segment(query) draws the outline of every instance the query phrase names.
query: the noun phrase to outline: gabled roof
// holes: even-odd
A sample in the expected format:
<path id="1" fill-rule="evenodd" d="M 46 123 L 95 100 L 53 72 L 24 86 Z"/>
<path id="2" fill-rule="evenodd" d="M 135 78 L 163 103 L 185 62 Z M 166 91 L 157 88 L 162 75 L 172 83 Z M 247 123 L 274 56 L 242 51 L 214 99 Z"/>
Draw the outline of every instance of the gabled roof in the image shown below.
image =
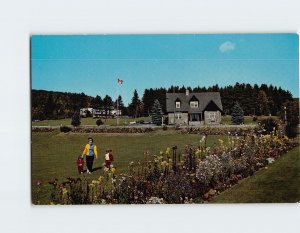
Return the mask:
<path id="1" fill-rule="evenodd" d="M 195 113 L 202 112 L 211 101 L 213 101 L 217 106 L 220 110 L 223 110 L 222 105 L 220 94 L 219 92 L 204 92 L 200 93 L 189 93 L 189 96 L 184 93 L 166 93 L 166 111 L 169 112 L 174 112 L 174 107 L 176 112 L 193 112 Z M 193 96 L 195 96 L 199 101 L 199 108 L 190 108 L 189 103 Z M 178 99 L 182 102 L 180 108 L 175 108 L 175 100 Z"/>

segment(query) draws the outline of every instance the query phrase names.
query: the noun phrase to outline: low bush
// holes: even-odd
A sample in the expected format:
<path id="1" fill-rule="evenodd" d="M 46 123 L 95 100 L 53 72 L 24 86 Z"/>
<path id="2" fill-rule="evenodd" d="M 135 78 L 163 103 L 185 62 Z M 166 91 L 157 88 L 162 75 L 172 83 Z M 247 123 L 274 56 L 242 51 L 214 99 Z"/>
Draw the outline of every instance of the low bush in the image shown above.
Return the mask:
<path id="1" fill-rule="evenodd" d="M 103 125 L 103 121 L 101 119 L 97 119 L 96 122 L 97 127 L 98 126 Z"/>
<path id="2" fill-rule="evenodd" d="M 265 133 L 270 134 L 268 133 L 275 132 L 278 128 L 278 122 L 272 118 L 271 117 L 269 118 L 264 119 L 259 122 L 261 124 L 259 124 Z"/>
<path id="3" fill-rule="evenodd" d="M 72 131 L 72 128 L 67 126 L 61 126 L 60 129 L 61 132 L 66 133 Z"/>

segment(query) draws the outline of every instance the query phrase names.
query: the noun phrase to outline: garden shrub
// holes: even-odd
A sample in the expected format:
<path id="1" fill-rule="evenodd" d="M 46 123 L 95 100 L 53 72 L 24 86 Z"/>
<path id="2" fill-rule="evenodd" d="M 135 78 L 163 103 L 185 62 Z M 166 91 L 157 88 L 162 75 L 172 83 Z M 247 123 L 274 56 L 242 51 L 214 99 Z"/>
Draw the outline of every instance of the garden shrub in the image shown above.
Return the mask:
<path id="1" fill-rule="evenodd" d="M 278 128 L 278 122 L 272 118 L 270 117 L 271 118 L 267 118 L 260 121 L 260 125 L 264 132 L 268 134 L 270 134 L 272 132 L 276 131 Z"/>
<path id="2" fill-rule="evenodd" d="M 297 132 L 299 123 L 299 101 L 289 101 L 285 102 L 281 110 L 281 118 L 284 122 L 286 116 L 286 120 L 285 133 L 289 138 L 293 138 L 297 136 Z M 286 107 L 285 111 L 284 108 L 284 107 Z"/>
<path id="3" fill-rule="evenodd" d="M 79 126 L 81 123 L 79 114 L 78 114 L 76 111 L 72 117 L 71 121 L 71 125 L 73 125 L 75 127 Z"/>
<path id="4" fill-rule="evenodd" d="M 101 119 L 97 119 L 96 122 L 97 127 L 98 126 L 103 125 L 103 121 Z"/>
<path id="5" fill-rule="evenodd" d="M 61 126 L 60 129 L 61 132 L 66 133 L 72 131 L 72 128 L 67 126 Z"/>

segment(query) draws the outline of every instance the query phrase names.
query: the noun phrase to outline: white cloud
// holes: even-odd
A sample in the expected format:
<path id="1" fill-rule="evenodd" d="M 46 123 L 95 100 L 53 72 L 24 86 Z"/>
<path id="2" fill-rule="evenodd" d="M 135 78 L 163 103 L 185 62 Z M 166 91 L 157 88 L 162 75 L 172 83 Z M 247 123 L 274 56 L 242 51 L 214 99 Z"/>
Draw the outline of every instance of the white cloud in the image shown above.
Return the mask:
<path id="1" fill-rule="evenodd" d="M 229 41 L 228 41 L 224 42 L 224 43 L 220 45 L 219 50 L 223 53 L 231 51 L 235 49 L 235 44 Z"/>

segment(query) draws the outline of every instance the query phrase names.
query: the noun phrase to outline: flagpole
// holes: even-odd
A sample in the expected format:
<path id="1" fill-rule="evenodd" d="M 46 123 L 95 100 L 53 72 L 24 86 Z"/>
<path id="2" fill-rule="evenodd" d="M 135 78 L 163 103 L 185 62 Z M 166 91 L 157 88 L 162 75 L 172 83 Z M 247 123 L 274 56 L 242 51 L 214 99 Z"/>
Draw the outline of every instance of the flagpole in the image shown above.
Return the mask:
<path id="1" fill-rule="evenodd" d="M 119 124 L 119 107 L 118 94 L 117 96 L 117 111 L 116 115 L 117 119 L 117 127 Z M 118 85 L 119 87 L 119 84 Z M 119 89 L 119 88 L 118 87 L 118 89 Z"/>
<path id="2" fill-rule="evenodd" d="M 118 87 L 117 90 L 118 88 L 117 93 L 118 93 L 117 96 L 117 110 L 116 114 L 117 122 L 117 126 L 119 126 L 119 118 L 118 114 L 119 104 L 118 98 L 119 94 L 119 78 L 117 83 Z"/>

